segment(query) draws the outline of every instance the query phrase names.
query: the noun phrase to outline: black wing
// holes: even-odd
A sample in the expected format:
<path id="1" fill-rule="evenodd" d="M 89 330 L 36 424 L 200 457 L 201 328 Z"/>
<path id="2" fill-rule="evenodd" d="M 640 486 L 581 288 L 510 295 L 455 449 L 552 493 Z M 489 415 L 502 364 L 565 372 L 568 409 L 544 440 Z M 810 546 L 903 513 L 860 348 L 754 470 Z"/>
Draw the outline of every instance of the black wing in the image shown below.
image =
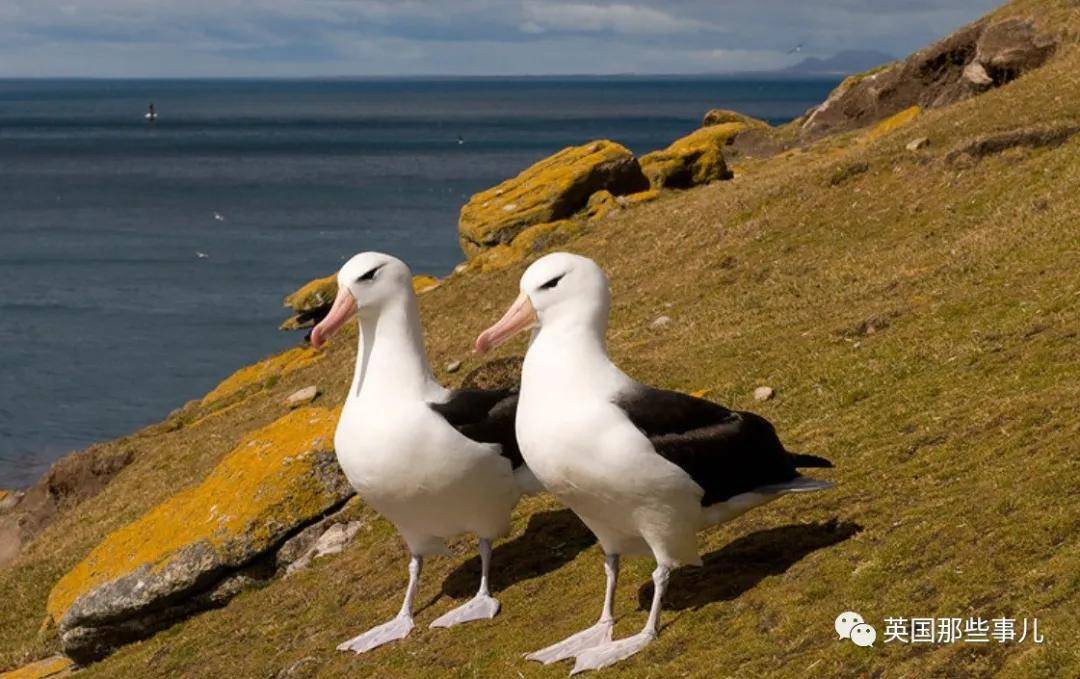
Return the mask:
<path id="1" fill-rule="evenodd" d="M 460 389 L 452 391 L 448 400 L 442 403 L 432 403 L 428 406 L 465 436 L 477 442 L 499 444 L 502 453 L 511 463 L 515 470 L 524 463 L 515 435 L 515 420 L 518 396 L 515 390 L 509 389 L 488 390 L 484 389 Z"/>
<path id="2" fill-rule="evenodd" d="M 708 506 L 761 486 L 786 482 L 798 477 L 794 458 L 783 447 L 770 423 L 754 413 L 733 411 L 706 400 L 675 392 L 639 385 L 618 395 L 614 402 L 649 439 L 658 454 L 682 468 L 705 492 L 701 502 L 703 506 Z"/>

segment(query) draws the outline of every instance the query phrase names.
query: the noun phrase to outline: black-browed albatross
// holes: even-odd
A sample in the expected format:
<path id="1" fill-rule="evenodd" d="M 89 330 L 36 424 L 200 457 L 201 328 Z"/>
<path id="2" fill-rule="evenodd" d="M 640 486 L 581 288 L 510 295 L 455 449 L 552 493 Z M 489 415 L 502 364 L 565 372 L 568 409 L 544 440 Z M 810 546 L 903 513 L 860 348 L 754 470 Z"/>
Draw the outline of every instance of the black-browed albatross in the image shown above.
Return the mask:
<path id="1" fill-rule="evenodd" d="M 831 467 L 824 458 L 788 453 L 769 422 L 756 414 L 729 410 L 709 401 L 640 384 L 620 371 L 607 356 L 605 338 L 611 301 L 606 275 L 591 259 L 566 253 L 553 253 L 534 262 L 521 277 L 520 295 L 500 321 L 477 337 L 476 350 L 486 351 L 525 329 L 536 328 L 524 362 L 516 422 L 517 439 L 526 463 L 541 483 L 576 513 L 597 536 L 607 557 L 605 598 L 601 617 L 594 626 L 526 657 L 545 663 L 576 657 L 573 673 L 608 666 L 639 651 L 657 636 L 661 602 L 671 569 L 683 564 L 700 565 L 695 534 L 703 528 L 722 523 L 784 494 L 825 489 L 832 484 L 799 475 L 797 467 Z M 647 622 L 639 634 L 612 642 L 613 602 L 620 555 L 643 553 L 655 556 L 654 595 Z"/>
<path id="2" fill-rule="evenodd" d="M 424 556 L 446 552 L 444 540 L 465 532 L 478 536 L 482 570 L 479 591 L 473 599 L 430 623 L 434 628 L 494 617 L 500 605 L 489 593 L 488 578 L 492 540 L 509 532 L 510 514 L 522 493 L 536 489 L 536 481 L 522 461 L 514 436 L 513 425 L 517 396 L 510 390 L 447 390 L 434 379 L 427 361 L 411 272 L 403 261 L 381 253 L 369 252 L 356 255 L 339 270 L 337 296 L 328 315 L 311 331 L 311 344 L 318 348 L 355 313 L 359 318 L 359 343 L 353 380 L 337 426 L 334 443 L 339 464 L 361 498 L 396 526 L 410 550 L 409 581 L 402 607 L 395 618 L 339 645 L 337 649 L 361 653 L 406 636 L 414 625 L 412 612 Z"/>

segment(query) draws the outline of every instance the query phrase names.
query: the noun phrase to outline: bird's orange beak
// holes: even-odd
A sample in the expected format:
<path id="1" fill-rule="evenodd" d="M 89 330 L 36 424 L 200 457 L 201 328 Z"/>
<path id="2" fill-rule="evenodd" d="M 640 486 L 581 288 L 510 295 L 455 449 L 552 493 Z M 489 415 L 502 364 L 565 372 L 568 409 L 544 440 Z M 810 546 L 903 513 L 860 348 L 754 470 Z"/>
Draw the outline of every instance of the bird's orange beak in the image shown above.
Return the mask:
<path id="1" fill-rule="evenodd" d="M 317 349 L 324 345 L 329 337 L 335 332 L 350 318 L 357 312 L 356 300 L 347 287 L 339 286 L 335 300 L 328 314 L 312 330 L 310 336 L 311 346 Z"/>
<path id="2" fill-rule="evenodd" d="M 536 312 L 529 298 L 525 293 L 521 293 L 500 320 L 477 337 L 474 349 L 477 353 L 484 353 L 500 345 L 518 333 L 534 327 L 538 321 Z"/>

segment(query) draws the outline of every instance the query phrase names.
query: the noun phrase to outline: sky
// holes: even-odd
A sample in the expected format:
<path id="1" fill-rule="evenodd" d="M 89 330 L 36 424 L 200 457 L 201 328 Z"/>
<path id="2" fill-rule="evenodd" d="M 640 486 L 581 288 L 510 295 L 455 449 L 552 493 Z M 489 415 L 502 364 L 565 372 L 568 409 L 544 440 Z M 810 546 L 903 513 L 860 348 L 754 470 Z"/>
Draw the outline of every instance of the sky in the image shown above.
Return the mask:
<path id="1" fill-rule="evenodd" d="M 627 0 L 611 1 L 462 0 L 458 2 L 351 0 L 0 0 L 0 77 L 241 77 L 613 74 L 688 74 L 767 70 L 788 66 L 808 56 L 827 57 L 841 50 L 870 49 L 901 57 L 987 12 L 1003 0 Z"/>

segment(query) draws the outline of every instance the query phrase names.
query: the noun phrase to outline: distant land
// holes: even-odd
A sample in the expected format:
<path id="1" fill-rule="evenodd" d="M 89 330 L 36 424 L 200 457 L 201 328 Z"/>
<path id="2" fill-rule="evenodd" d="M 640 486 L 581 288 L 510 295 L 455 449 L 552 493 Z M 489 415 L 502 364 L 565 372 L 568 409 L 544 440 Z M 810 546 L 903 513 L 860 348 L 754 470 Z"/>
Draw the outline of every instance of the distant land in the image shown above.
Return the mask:
<path id="1" fill-rule="evenodd" d="M 873 50 L 846 50 L 825 58 L 809 57 L 792 66 L 778 71 L 787 74 L 810 75 L 844 75 L 861 72 L 887 62 L 893 61 L 895 57 L 886 53 Z"/>

